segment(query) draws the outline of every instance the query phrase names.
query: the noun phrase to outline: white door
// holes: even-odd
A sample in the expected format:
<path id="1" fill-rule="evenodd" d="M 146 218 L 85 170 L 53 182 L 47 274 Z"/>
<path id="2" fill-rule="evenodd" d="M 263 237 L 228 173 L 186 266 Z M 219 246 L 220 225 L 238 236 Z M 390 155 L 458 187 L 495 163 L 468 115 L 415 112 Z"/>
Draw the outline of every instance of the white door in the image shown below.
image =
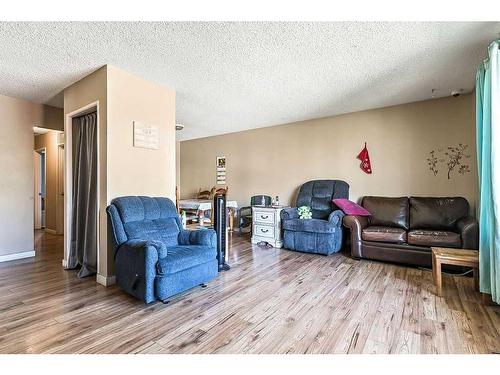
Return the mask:
<path id="1" fill-rule="evenodd" d="M 41 160 L 42 162 L 41 156 L 38 152 L 34 151 L 34 203 L 34 229 L 42 229 L 42 195 Z"/>
<path id="2" fill-rule="evenodd" d="M 64 149 L 64 145 L 58 145 L 58 166 L 57 175 L 57 201 L 56 205 L 57 209 L 56 216 L 56 230 L 57 234 L 64 234 L 64 171 L 65 173 L 64 164 L 65 158 Z"/>

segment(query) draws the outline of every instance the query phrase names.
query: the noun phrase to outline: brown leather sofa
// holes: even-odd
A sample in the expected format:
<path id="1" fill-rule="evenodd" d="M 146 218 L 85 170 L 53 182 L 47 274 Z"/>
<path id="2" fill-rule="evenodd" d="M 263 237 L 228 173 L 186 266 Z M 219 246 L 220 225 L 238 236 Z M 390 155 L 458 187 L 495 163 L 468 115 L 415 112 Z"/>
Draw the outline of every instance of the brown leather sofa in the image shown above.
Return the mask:
<path id="1" fill-rule="evenodd" d="M 474 218 L 469 215 L 469 204 L 465 198 L 460 197 L 442 198 L 420 197 L 406 197 L 396 198 L 367 196 L 362 199 L 361 205 L 372 214 L 367 217 L 346 215 L 343 220 L 343 225 L 351 230 L 351 253 L 354 258 L 363 258 L 428 267 L 431 267 L 431 246 L 473 249 L 478 249 L 478 224 Z"/>

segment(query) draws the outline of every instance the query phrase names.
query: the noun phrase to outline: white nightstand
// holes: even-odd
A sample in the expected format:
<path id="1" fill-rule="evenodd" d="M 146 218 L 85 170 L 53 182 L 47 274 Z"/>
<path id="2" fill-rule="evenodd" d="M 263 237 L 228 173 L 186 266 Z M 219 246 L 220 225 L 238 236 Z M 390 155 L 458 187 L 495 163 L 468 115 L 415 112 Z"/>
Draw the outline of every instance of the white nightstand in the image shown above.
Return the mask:
<path id="1" fill-rule="evenodd" d="M 263 241 L 266 242 L 276 248 L 281 248 L 283 245 L 280 214 L 282 209 L 287 208 L 283 206 L 252 206 L 252 236 L 251 241 L 253 245 Z"/>

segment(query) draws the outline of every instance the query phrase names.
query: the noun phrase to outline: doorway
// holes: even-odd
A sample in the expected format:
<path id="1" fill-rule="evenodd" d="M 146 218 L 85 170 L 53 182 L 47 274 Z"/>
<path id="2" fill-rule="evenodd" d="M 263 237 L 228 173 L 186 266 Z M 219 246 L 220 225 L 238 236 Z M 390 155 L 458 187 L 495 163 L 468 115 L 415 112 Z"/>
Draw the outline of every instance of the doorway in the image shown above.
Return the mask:
<path id="1" fill-rule="evenodd" d="M 45 228 L 46 214 L 46 148 L 42 148 L 34 151 L 33 155 L 34 157 L 34 230 L 40 230 Z"/>
<path id="2" fill-rule="evenodd" d="M 68 269 L 79 268 L 78 277 L 84 277 L 96 274 L 99 270 L 99 183 L 99 110 L 98 101 L 66 115 L 65 124 L 65 133 L 66 139 L 64 153 L 65 158 L 64 169 L 65 182 L 63 195 L 65 212 L 64 225 L 64 253 L 63 266 Z"/>

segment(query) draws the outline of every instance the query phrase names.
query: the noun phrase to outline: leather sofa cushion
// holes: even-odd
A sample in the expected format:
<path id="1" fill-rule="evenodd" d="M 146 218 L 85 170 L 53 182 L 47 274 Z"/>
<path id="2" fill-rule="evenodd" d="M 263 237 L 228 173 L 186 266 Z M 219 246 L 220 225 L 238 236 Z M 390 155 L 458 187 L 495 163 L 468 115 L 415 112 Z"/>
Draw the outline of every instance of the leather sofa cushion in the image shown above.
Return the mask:
<path id="1" fill-rule="evenodd" d="M 454 230 L 456 226 L 457 221 L 469 215 L 469 205 L 466 199 L 462 197 L 441 198 L 427 197 L 410 197 L 409 201 L 410 207 L 410 229 L 433 229 Z"/>
<path id="2" fill-rule="evenodd" d="M 288 219 L 283 221 L 283 229 L 298 232 L 326 233 L 335 233 L 336 229 L 335 225 L 326 220 L 314 219 Z"/>
<path id="3" fill-rule="evenodd" d="M 437 230 L 410 230 L 407 235 L 408 240 L 408 244 L 412 245 L 423 246 L 441 246 L 446 247 L 461 248 L 461 238 L 459 234 L 454 232 L 449 231 Z"/>
<path id="4" fill-rule="evenodd" d="M 214 248 L 207 246 L 193 245 L 185 246 L 176 246 L 167 248 L 167 256 L 159 260 L 157 264 L 157 273 L 160 275 L 172 274 L 216 259 L 216 251 Z"/>
<path id="5" fill-rule="evenodd" d="M 409 205 L 407 197 L 396 198 L 365 196 L 362 201 L 362 206 L 368 210 L 371 214 L 370 221 L 370 225 L 379 226 L 385 226 L 396 227 L 407 230 L 409 229 Z"/>
<path id="6" fill-rule="evenodd" d="M 362 239 L 365 241 L 383 242 L 396 243 L 405 243 L 407 238 L 406 232 L 404 229 L 392 227 L 380 226 L 369 226 L 364 228 L 362 232 Z"/>

